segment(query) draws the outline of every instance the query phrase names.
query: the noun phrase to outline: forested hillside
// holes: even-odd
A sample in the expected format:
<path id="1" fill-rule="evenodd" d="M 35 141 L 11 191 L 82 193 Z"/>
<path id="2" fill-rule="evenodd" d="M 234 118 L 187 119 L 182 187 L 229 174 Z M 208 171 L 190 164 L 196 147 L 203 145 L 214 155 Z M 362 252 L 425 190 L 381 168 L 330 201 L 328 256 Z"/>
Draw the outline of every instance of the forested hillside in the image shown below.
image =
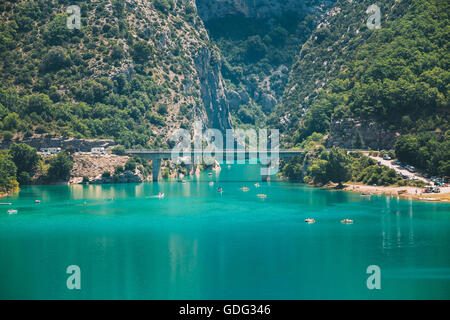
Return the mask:
<path id="1" fill-rule="evenodd" d="M 194 118 L 220 126 L 229 127 L 226 106 L 216 105 L 206 100 L 218 93 L 222 81 L 214 65 L 218 55 L 212 48 L 202 22 L 196 13 L 195 3 L 190 1 L 156 0 L 152 1 L 136 0 L 73 1 L 63 0 L 30 0 L 24 1 L 2 1 L 0 9 L 0 130 L 2 139 L 17 139 L 35 134 L 48 134 L 88 138 L 93 137 L 112 138 L 127 147 L 165 146 L 170 132 L 179 127 L 189 127 Z M 66 9 L 71 5 L 78 5 L 81 10 L 81 29 L 68 29 Z M 212 91 L 202 90 L 211 73 L 215 77 Z"/>
<path id="2" fill-rule="evenodd" d="M 273 126 L 279 126 L 283 132 L 285 143 L 290 146 L 298 145 L 314 132 L 333 135 L 330 131 L 330 124 L 349 118 L 361 121 L 372 121 L 384 129 L 392 131 L 398 135 L 411 134 L 418 138 L 401 138 L 395 149 L 405 148 L 406 141 L 414 140 L 410 145 L 415 149 L 403 154 L 403 159 L 414 163 L 430 172 L 449 175 L 449 165 L 450 153 L 448 140 L 449 120 L 449 42 L 450 32 L 449 21 L 450 5 L 449 1 L 423 0 L 390 0 L 377 3 L 381 9 L 381 29 L 370 29 L 365 25 L 369 15 L 366 11 L 373 1 L 345 1 L 337 1 L 334 8 L 328 12 L 328 16 L 304 45 L 292 70 L 289 82 L 285 90 L 283 103 L 277 109 L 269 122 Z M 355 136 L 354 141 L 359 140 L 359 147 L 364 147 L 364 137 Z"/>

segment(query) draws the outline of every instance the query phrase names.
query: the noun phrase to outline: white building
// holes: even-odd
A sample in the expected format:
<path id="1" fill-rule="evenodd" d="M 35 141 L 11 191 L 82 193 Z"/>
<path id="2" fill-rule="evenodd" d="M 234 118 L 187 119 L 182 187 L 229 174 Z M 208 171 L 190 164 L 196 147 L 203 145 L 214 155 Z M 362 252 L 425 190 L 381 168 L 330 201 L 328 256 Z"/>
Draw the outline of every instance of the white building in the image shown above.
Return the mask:
<path id="1" fill-rule="evenodd" d="M 92 154 L 104 154 L 105 152 L 105 148 L 103 147 L 95 147 L 97 148 L 92 148 L 91 151 Z"/>
<path id="2" fill-rule="evenodd" d="M 51 155 L 59 153 L 61 150 L 62 149 L 58 147 L 56 148 L 52 147 L 50 148 L 42 148 L 40 149 L 40 153 L 46 155 Z"/>

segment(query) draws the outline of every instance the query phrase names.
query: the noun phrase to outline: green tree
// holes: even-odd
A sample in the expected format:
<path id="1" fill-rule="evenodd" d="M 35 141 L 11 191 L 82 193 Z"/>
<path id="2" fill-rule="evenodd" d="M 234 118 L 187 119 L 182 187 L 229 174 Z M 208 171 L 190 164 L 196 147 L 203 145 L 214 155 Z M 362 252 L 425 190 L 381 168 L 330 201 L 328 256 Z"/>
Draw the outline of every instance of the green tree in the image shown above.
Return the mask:
<path id="1" fill-rule="evenodd" d="M 58 153 L 56 157 L 52 158 L 50 161 L 50 166 L 47 173 L 47 177 L 52 181 L 61 180 L 66 180 L 68 177 L 73 167 L 73 163 L 69 156 L 66 152 L 63 151 Z"/>
<path id="2" fill-rule="evenodd" d="M 334 146 L 328 154 L 327 173 L 327 178 L 331 181 L 339 184 L 339 186 L 342 186 L 342 183 L 351 179 L 351 164 L 350 159 L 345 150 L 335 147 Z"/>
<path id="3" fill-rule="evenodd" d="M 395 152 L 397 156 L 400 160 L 408 163 L 412 163 L 415 162 L 415 159 L 418 151 L 420 147 L 419 142 L 416 137 L 415 137 L 411 135 L 404 135 L 400 137 L 399 137 L 396 142 L 394 148 L 395 148 Z"/>
<path id="4" fill-rule="evenodd" d="M 131 158 L 126 162 L 125 166 L 125 170 L 130 171 L 134 171 L 136 168 L 137 164 L 135 160 Z"/>
<path id="5" fill-rule="evenodd" d="M 314 161 L 310 168 L 309 169 L 309 173 L 312 178 L 313 178 L 315 183 L 321 183 L 325 184 L 325 183 L 329 182 L 327 171 L 328 164 L 327 160 L 319 159 L 315 161 Z"/>
<path id="6" fill-rule="evenodd" d="M 70 59 L 67 55 L 65 50 L 63 48 L 59 47 L 55 47 L 50 49 L 43 59 L 42 65 L 41 67 L 43 71 L 56 71 L 61 69 L 70 65 Z"/>
<path id="7" fill-rule="evenodd" d="M 17 129 L 19 122 L 20 124 L 20 119 L 18 114 L 14 112 L 13 113 L 9 113 L 3 120 L 3 129 L 6 130 L 12 131 Z"/>
<path id="8" fill-rule="evenodd" d="M 17 175 L 19 179 L 19 183 L 26 184 L 30 182 L 31 178 L 35 173 L 40 160 L 40 157 L 35 149 L 28 145 L 23 143 L 19 144 L 14 143 L 10 148 L 9 153 L 13 162 L 14 162 L 17 168 Z"/>
<path id="9" fill-rule="evenodd" d="M 124 146 L 120 145 L 116 145 L 118 146 L 113 147 L 111 151 L 113 154 L 122 156 L 126 154 L 126 150 Z"/>
<path id="10" fill-rule="evenodd" d="M 246 55 L 247 59 L 251 61 L 255 61 L 259 60 L 265 56 L 267 51 L 267 49 L 260 37 L 261 36 L 257 35 L 255 36 L 249 37 L 245 44 L 246 48 Z"/>
<path id="11" fill-rule="evenodd" d="M 142 41 L 136 41 L 132 48 L 132 54 L 133 58 L 136 62 L 141 63 L 148 61 L 149 61 L 150 57 L 152 53 L 152 48 L 146 43 Z"/>
<path id="12" fill-rule="evenodd" d="M 27 111 L 30 113 L 34 112 L 38 114 L 40 114 L 47 113 L 50 109 L 50 107 L 52 103 L 51 99 L 45 94 L 35 94 L 28 96 L 28 100 Z"/>
<path id="13" fill-rule="evenodd" d="M 16 166 L 8 154 L 4 152 L 0 152 L 0 193 L 4 193 L 17 190 L 18 188 L 18 184 L 16 180 L 17 167 Z"/>

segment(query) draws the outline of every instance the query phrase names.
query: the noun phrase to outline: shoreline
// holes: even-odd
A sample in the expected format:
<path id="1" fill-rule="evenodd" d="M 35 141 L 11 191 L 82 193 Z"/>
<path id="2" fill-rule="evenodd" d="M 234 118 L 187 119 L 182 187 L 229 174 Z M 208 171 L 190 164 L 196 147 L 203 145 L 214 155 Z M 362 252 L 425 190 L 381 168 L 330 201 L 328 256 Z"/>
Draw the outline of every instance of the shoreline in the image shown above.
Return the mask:
<path id="1" fill-rule="evenodd" d="M 441 193 L 423 193 L 423 188 L 407 186 L 402 187 L 388 186 L 373 186 L 358 184 L 346 184 L 342 190 L 348 192 L 364 194 L 368 196 L 373 195 L 384 195 L 394 197 L 401 199 L 421 201 L 425 202 L 429 202 L 450 203 L 450 187 L 441 188 Z"/>
<path id="2" fill-rule="evenodd" d="M 337 184 L 329 184 L 321 186 L 319 185 L 310 185 L 317 188 L 321 188 L 327 190 L 343 191 L 347 192 L 358 193 L 362 196 L 381 195 L 396 197 L 400 199 L 421 201 L 423 202 L 427 202 L 450 203 L 450 187 L 445 187 L 441 188 L 441 193 L 423 193 L 423 188 L 407 186 L 402 187 L 388 186 L 374 186 L 352 183 L 354 184 L 344 184 L 342 189 L 337 189 Z M 33 184 L 37 186 L 56 185 L 77 185 L 74 183 L 60 181 L 47 184 Z M 16 192 L 0 193 L 0 199 L 10 196 Z M 128 183 L 119 183 L 123 185 Z M 146 183 L 144 181 L 140 183 Z"/>

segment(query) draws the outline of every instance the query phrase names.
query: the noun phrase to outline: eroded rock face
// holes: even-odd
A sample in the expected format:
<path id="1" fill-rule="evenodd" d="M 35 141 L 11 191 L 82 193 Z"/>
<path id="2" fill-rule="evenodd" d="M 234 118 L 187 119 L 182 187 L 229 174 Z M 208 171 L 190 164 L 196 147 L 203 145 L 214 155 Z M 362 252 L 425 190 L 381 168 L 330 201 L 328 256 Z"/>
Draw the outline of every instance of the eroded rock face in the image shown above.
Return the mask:
<path id="1" fill-rule="evenodd" d="M 242 14 L 247 17 L 264 18 L 275 15 L 279 15 L 284 12 L 292 10 L 305 10 L 317 1 L 307 0 L 280 0 L 282 1 L 274 0 L 196 0 L 198 11 L 203 20 L 207 21 L 216 18 L 220 18 L 229 15 Z"/>
<path id="2" fill-rule="evenodd" d="M 201 86 L 201 96 L 207 116 L 208 127 L 224 131 L 231 128 L 231 118 L 229 110 L 229 103 L 227 99 L 223 79 L 220 71 L 221 67 L 221 63 L 218 53 L 208 48 L 202 47 L 197 53 L 194 59 L 197 73 Z"/>
<path id="3" fill-rule="evenodd" d="M 272 111 L 277 103 L 277 101 L 273 95 L 264 93 L 265 94 L 262 94 L 260 101 L 260 103 L 264 112 L 268 113 Z"/>
<path id="4" fill-rule="evenodd" d="M 383 127 L 379 124 L 373 121 L 363 121 L 347 118 L 331 122 L 330 133 L 326 141 L 326 147 L 330 148 L 334 146 L 349 149 L 365 149 L 369 148 L 376 150 L 386 149 L 387 150 L 392 149 L 399 135 L 398 133 Z"/>

